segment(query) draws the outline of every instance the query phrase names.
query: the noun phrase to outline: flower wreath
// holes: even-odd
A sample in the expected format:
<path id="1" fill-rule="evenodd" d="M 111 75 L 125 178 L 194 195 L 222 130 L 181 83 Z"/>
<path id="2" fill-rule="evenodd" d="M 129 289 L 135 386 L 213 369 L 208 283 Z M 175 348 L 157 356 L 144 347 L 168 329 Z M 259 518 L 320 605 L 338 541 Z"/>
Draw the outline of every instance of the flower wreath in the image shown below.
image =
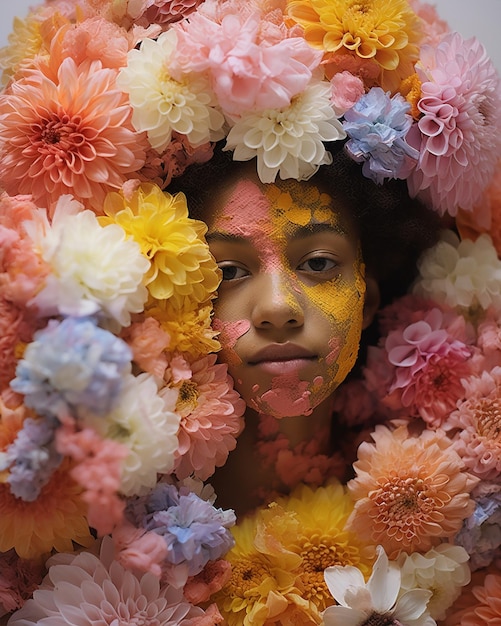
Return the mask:
<path id="1" fill-rule="evenodd" d="M 18 20 L 1 57 L 4 89 L 0 95 L 0 555 L 0 611 L 12 625 L 179 624 L 183 626 L 301 624 L 470 625 L 499 620 L 501 520 L 501 104 L 499 77 L 480 42 L 452 33 L 431 6 L 415 0 L 48 0 Z M 184 195 L 164 191 L 190 164 L 208 161 L 220 139 L 236 160 L 255 159 L 262 182 L 283 178 L 307 179 L 331 158 L 323 143 L 344 140 L 346 151 L 378 185 L 391 178 L 406 179 L 409 191 L 442 215 L 448 227 L 439 243 L 423 255 L 412 291 L 380 312 L 380 343 L 370 348 L 362 378 L 345 383 L 336 396 L 336 415 L 349 428 L 365 427 L 355 460 L 320 458 L 313 446 L 269 452 L 283 475 L 301 459 L 297 489 L 235 525 L 234 512 L 218 509 L 208 480 L 235 446 L 245 407 L 216 354 L 220 346 L 210 318 L 220 275 L 204 240 L 205 224 L 189 217 Z M 336 466 L 353 471 L 347 485 L 335 479 L 322 486 L 314 477 Z"/>

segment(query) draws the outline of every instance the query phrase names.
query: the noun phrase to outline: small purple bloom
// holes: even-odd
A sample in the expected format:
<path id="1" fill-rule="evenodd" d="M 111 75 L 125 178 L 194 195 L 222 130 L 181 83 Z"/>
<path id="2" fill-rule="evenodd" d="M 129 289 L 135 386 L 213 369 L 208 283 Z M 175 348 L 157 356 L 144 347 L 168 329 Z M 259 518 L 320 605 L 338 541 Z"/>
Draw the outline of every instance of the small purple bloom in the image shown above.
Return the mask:
<path id="1" fill-rule="evenodd" d="M 405 138 L 413 123 L 412 117 L 408 113 L 410 105 L 399 93 L 391 97 L 379 87 L 374 87 L 366 94 L 360 97 L 353 107 L 345 113 L 343 127 L 350 138 L 345 147 L 348 153 L 356 162 L 363 163 L 363 174 L 378 184 L 382 184 L 386 178 L 406 178 L 410 173 L 419 155 L 418 151 L 406 143 Z"/>
<path id="2" fill-rule="evenodd" d="M 111 409 L 122 389 L 124 377 L 130 370 L 132 354 L 127 344 L 110 332 L 97 326 L 92 319 L 68 317 L 62 321 L 50 320 L 47 327 L 37 332 L 34 341 L 28 345 L 23 358 L 18 364 L 15 377 L 11 382 L 11 386 L 14 391 L 25 395 L 25 404 L 33 409 L 40 415 L 58 416 L 66 412 L 83 417 L 88 412 L 97 415 L 106 415 Z"/>

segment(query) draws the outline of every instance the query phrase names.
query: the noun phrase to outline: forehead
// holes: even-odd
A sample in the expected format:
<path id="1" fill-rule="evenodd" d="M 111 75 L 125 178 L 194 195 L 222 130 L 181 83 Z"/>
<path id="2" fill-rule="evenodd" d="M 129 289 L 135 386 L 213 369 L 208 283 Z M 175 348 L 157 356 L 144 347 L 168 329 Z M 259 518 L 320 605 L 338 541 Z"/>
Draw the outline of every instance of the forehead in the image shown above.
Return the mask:
<path id="1" fill-rule="evenodd" d="M 350 218 L 340 204 L 335 202 L 331 196 L 308 181 L 280 180 L 271 184 L 262 184 L 255 174 L 249 173 L 223 184 L 212 200 L 210 208 L 206 212 L 206 219 L 210 232 L 220 232 L 239 237 L 251 236 L 257 230 L 285 237 L 308 234 L 309 230 L 318 230 L 318 226 L 328 227 L 340 234 L 349 236 L 354 234 L 354 229 Z"/>

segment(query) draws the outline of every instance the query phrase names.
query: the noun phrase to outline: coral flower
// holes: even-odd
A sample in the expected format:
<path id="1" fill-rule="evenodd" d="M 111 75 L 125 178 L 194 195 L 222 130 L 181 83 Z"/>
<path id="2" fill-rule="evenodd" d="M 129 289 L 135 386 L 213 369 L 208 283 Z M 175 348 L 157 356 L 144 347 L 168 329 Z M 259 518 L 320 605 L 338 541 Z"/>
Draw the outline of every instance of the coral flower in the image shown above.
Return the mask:
<path id="1" fill-rule="evenodd" d="M 412 66 L 418 57 L 418 44 L 420 40 L 420 21 L 411 9 L 407 0 L 367 0 L 362 3 L 349 0 L 330 2 L 319 0 L 289 0 L 287 8 L 289 16 L 305 28 L 305 38 L 314 48 L 324 50 L 332 55 L 348 54 L 364 60 L 372 59 L 378 64 L 382 72 L 381 83 L 384 89 L 395 90 L 398 86 L 399 80 L 412 73 Z"/>
<path id="2" fill-rule="evenodd" d="M 347 529 L 384 546 L 391 558 L 395 558 L 402 552 L 425 551 L 438 544 L 445 538 L 452 538 L 461 527 L 463 520 L 474 510 L 474 502 L 470 498 L 470 492 L 476 482 L 472 476 L 463 471 L 464 465 L 445 435 L 439 432 L 424 431 L 419 437 L 413 437 L 403 425 L 392 433 L 386 426 L 377 426 L 372 436 L 375 443 L 363 442 L 359 449 L 359 459 L 353 464 L 357 476 L 348 483 L 348 488 L 355 501 L 355 508 L 347 523 Z"/>
<path id="3" fill-rule="evenodd" d="M 470 605 L 466 608 L 455 613 L 448 617 L 445 623 L 448 626 L 484 626 L 488 624 L 496 625 L 501 623 L 501 575 L 497 573 L 488 573 L 483 582 L 473 586 L 470 593 L 471 597 Z"/>
<path id="4" fill-rule="evenodd" d="M 115 86 L 116 70 L 103 68 L 99 61 L 85 62 L 78 66 L 70 57 L 63 59 L 58 71 L 57 79 L 52 80 L 39 72 L 31 72 L 30 77 L 13 83 L 9 91 L 0 96 L 0 133 L 2 137 L 2 150 L 0 154 L 1 183 L 10 194 L 24 193 L 33 195 L 36 203 L 47 208 L 63 194 L 70 193 L 99 213 L 106 191 L 119 188 L 130 174 L 140 169 L 145 159 L 145 145 L 143 136 L 135 133 L 130 124 L 131 112 L 126 95 Z"/>

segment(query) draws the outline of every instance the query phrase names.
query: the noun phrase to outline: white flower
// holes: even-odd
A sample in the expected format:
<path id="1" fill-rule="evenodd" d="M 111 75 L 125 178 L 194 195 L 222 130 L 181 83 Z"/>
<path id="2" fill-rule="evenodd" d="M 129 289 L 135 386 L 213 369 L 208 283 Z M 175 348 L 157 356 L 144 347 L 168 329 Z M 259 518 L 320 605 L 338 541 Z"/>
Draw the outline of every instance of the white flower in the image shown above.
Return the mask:
<path id="1" fill-rule="evenodd" d="M 39 210 L 31 221 L 23 223 L 38 252 L 52 269 L 44 287 L 32 300 L 42 315 L 54 315 L 59 314 L 77 316 L 91 315 L 99 312 L 125 326 L 130 323 L 130 313 L 140 312 L 147 297 L 147 290 L 142 283 L 143 277 L 150 265 L 148 260 L 142 255 L 139 245 L 131 239 L 127 239 L 123 229 L 117 225 L 101 226 L 91 210 L 83 210 L 83 206 L 69 195 L 60 197 L 50 224 L 45 210 Z"/>
<path id="2" fill-rule="evenodd" d="M 432 594 L 428 589 L 413 589 L 405 592 L 399 597 L 401 578 L 400 570 L 395 562 L 389 562 L 383 547 L 377 546 L 378 556 L 374 564 L 372 574 L 366 584 L 362 573 L 358 568 L 351 566 L 329 566 L 324 573 L 326 584 L 338 605 L 328 607 L 323 614 L 324 626 L 361 626 L 365 624 L 391 626 L 436 626 L 436 622 L 427 613 L 427 603 Z"/>
<path id="3" fill-rule="evenodd" d="M 224 117 L 220 111 L 215 108 L 217 102 L 207 78 L 201 74 L 183 74 L 174 78 L 169 72 L 169 62 L 176 49 L 177 37 L 175 31 L 170 30 L 161 34 L 157 40 L 144 39 L 139 50 L 133 49 L 128 54 L 128 65 L 120 71 L 117 81 L 118 86 L 128 94 L 133 111 L 132 122 L 137 131 L 146 131 L 151 146 L 161 154 L 171 142 L 172 130 L 184 135 L 193 146 L 198 146 L 209 141 L 216 141 L 224 137 L 222 127 L 224 123 Z"/>
<path id="4" fill-rule="evenodd" d="M 267 109 L 263 111 L 249 113 L 236 122 L 229 132 L 225 149 L 234 150 L 233 158 L 237 161 L 247 161 L 257 155 L 257 169 L 260 180 L 265 183 L 274 182 L 278 173 L 282 179 L 293 178 L 299 180 L 306 180 L 312 176 L 321 165 L 332 162 L 332 157 L 326 150 L 322 142 L 343 139 L 346 135 L 331 105 L 330 84 L 324 80 L 311 83 L 300 95 L 294 97 L 288 107 L 280 109 Z"/>
<path id="5" fill-rule="evenodd" d="M 425 253 L 418 264 L 420 275 L 415 284 L 413 291 L 417 295 L 443 302 L 452 307 L 462 307 L 466 308 L 480 305 L 484 310 L 492 305 L 497 307 L 501 306 L 501 263 L 489 235 L 483 233 L 475 242 L 467 239 L 460 242 L 457 236 L 451 231 L 446 231 L 442 240 Z"/>
<path id="6" fill-rule="evenodd" d="M 179 415 L 167 409 L 163 400 L 158 394 L 158 388 L 154 378 L 146 373 L 136 377 L 131 374 L 124 381 L 124 391 L 113 410 L 103 419 L 95 418 L 87 420 L 87 424 L 91 425 L 103 436 L 119 442 L 130 450 L 123 463 L 120 491 L 126 496 L 143 495 L 156 485 L 158 473 L 165 474 L 172 470 L 174 463 L 174 455 L 178 446 L 178 432 L 180 421 Z"/>
<path id="7" fill-rule="evenodd" d="M 423 554 L 416 553 L 410 554 L 401 553 L 397 561 L 401 569 L 401 590 L 405 591 L 416 588 L 429 589 L 433 594 L 428 604 L 429 613 L 435 619 L 445 619 L 446 611 L 459 596 L 461 592 L 461 588 L 469 583 L 471 578 L 470 569 L 468 565 L 469 556 L 464 547 L 443 543 Z"/>

